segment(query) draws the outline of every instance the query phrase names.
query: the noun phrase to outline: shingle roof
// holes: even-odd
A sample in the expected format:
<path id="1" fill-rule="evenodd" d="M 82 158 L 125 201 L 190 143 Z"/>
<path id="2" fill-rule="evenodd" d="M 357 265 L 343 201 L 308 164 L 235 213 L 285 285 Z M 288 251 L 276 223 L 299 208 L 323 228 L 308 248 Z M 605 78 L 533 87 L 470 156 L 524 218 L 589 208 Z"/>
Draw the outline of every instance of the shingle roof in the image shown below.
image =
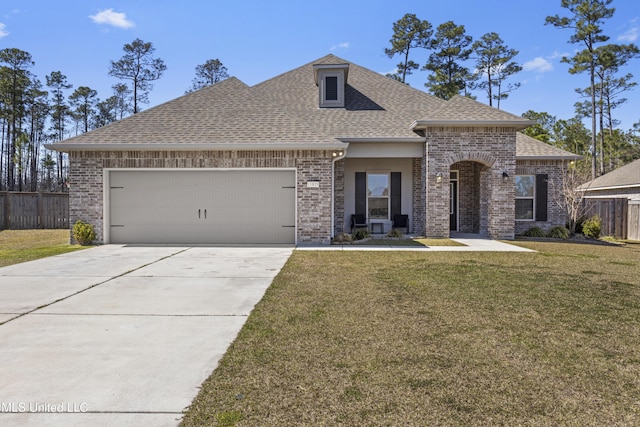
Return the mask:
<path id="1" fill-rule="evenodd" d="M 259 84 L 252 89 L 277 106 L 300 118 L 314 128 L 340 138 L 373 138 L 384 137 L 393 138 L 410 137 L 417 138 L 417 134 L 409 128 L 412 121 L 447 103 L 443 100 L 350 62 L 345 98 L 346 103 L 344 108 L 318 108 L 318 89 L 313 80 L 313 64 L 340 64 L 348 62 L 333 55 L 328 55 L 319 59 Z"/>
<path id="2" fill-rule="evenodd" d="M 511 125 L 515 127 L 524 128 L 529 126 L 534 123 L 529 120 L 489 106 L 475 101 L 467 97 L 456 95 L 438 109 L 417 120 L 414 127 L 419 127 L 441 125 L 461 125 L 465 126 L 478 124 L 482 125 L 487 124 Z"/>
<path id="3" fill-rule="evenodd" d="M 151 143 L 158 144 L 181 143 L 244 143 L 293 142 L 328 142 L 335 141 L 335 137 L 326 135 L 307 125 L 295 117 L 271 106 L 261 97 L 253 94 L 251 88 L 236 78 L 232 77 L 216 84 L 194 92 L 93 131 L 64 141 L 68 143 L 104 144 L 113 143 Z"/>
<path id="4" fill-rule="evenodd" d="M 584 184 L 580 187 L 587 191 L 591 191 L 605 188 L 620 187 L 618 188 L 629 187 L 636 187 L 640 186 L 640 159 L 639 159 L 603 175 L 589 182 Z"/>
<path id="5" fill-rule="evenodd" d="M 571 153 L 543 142 L 517 131 L 516 136 L 516 159 L 521 160 L 529 159 L 534 160 L 553 159 L 576 160 L 580 159 L 581 156 Z"/>
<path id="6" fill-rule="evenodd" d="M 233 77 L 111 124 L 52 145 L 62 150 L 95 149 L 120 149 L 134 143 L 137 149 L 200 149 L 206 145 L 208 149 L 224 149 L 236 144 L 255 148 L 269 146 L 279 148 L 320 144 L 324 147 L 342 146 L 344 140 L 374 138 L 380 140 L 421 141 L 421 137 L 410 127 L 419 118 L 428 121 L 449 121 L 459 123 L 506 124 L 516 128 L 525 126 L 530 122 L 522 118 L 490 107 L 465 97 L 455 97 L 448 102 L 335 56 L 328 55 L 251 87 Z M 344 108 L 318 108 L 319 89 L 314 80 L 314 67 L 318 64 L 349 64 Z M 531 143 L 525 144 L 534 155 L 566 156 L 550 146 L 534 150 Z"/>

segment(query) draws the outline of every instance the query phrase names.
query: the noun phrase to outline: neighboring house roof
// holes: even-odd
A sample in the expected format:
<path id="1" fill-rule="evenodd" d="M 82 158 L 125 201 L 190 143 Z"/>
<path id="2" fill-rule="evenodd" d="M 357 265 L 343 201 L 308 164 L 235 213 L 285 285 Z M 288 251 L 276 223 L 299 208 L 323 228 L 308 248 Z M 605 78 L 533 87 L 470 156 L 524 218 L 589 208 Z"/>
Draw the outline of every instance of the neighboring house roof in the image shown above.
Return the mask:
<path id="1" fill-rule="evenodd" d="M 47 146 L 62 151 L 85 150 L 192 150 L 333 148 L 340 149 L 345 147 L 345 142 L 366 141 L 399 142 L 422 142 L 425 138 L 415 131 L 430 126 L 466 126 L 479 125 L 508 126 L 520 130 L 533 122 L 460 96 L 446 101 L 335 56 L 328 55 L 319 59 L 251 87 L 233 77 L 87 133 Z M 321 64 L 348 67 L 344 108 L 319 108 L 319 89 L 313 67 Z M 544 144 L 545 148 L 536 151 L 534 158 L 566 158 L 567 153 Z"/>
<path id="2" fill-rule="evenodd" d="M 588 192 L 607 189 L 627 188 L 640 187 L 640 159 L 639 159 L 603 175 L 595 179 L 580 186 L 579 189 L 582 189 Z"/>
<path id="3" fill-rule="evenodd" d="M 519 160 L 549 160 L 553 159 L 572 160 L 578 160 L 583 157 L 566 151 L 543 142 L 517 131 L 516 136 L 516 158 Z"/>

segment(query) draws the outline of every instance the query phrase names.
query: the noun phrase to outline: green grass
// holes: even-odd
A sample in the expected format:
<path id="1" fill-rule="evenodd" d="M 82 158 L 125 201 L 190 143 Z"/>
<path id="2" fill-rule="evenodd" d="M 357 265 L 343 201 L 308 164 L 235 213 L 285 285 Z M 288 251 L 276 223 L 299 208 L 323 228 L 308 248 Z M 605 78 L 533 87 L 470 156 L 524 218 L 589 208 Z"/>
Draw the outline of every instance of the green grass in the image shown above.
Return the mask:
<path id="1" fill-rule="evenodd" d="M 41 258 L 70 252 L 81 249 L 81 245 L 69 245 L 69 230 L 4 230 L 0 232 L 0 267 L 16 264 Z"/>
<path id="2" fill-rule="evenodd" d="M 295 252 L 278 276 L 186 413 L 183 425 L 383 425 L 640 425 L 640 246 L 623 247 L 545 242 L 518 242 L 539 253 L 407 252 Z"/>

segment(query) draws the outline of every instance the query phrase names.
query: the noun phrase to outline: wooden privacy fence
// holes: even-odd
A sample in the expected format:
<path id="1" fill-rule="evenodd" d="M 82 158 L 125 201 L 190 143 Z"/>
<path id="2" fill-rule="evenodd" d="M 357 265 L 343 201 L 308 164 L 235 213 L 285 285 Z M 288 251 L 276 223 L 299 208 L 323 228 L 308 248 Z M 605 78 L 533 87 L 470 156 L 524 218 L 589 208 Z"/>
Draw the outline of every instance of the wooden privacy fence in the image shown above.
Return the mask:
<path id="1" fill-rule="evenodd" d="M 628 220 L 627 235 L 627 239 L 631 240 L 640 241 L 640 200 L 628 200 Z"/>
<path id="2" fill-rule="evenodd" d="M 601 232 L 601 236 L 612 236 L 618 239 L 632 239 L 628 235 L 630 211 L 629 207 L 634 207 L 629 205 L 629 200 L 625 198 L 592 198 L 584 200 L 587 207 L 587 218 L 595 215 L 599 215 L 602 221 Z"/>
<path id="3" fill-rule="evenodd" d="M 5 229 L 69 229 L 69 197 L 68 193 L 0 192 L 0 230 Z"/>

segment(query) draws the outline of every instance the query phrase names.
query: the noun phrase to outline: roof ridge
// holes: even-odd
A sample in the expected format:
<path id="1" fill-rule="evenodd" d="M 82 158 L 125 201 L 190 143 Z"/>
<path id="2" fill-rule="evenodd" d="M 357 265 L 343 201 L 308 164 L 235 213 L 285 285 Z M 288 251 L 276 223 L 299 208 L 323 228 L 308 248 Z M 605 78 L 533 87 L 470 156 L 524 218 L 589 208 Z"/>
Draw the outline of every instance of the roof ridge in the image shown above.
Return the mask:
<path id="1" fill-rule="evenodd" d="M 184 99 L 196 96 L 201 96 L 206 92 L 220 89 L 220 87 L 232 84 L 237 84 L 245 90 L 249 89 L 248 85 L 235 76 L 231 76 L 226 79 L 191 92 L 186 93 L 175 98 L 154 106 L 150 108 L 125 117 L 85 133 L 73 136 L 64 140 L 66 142 L 78 139 L 86 139 L 85 136 L 107 132 L 112 128 L 128 124 L 129 122 L 143 120 L 147 115 L 152 114 L 156 111 L 164 109 L 184 101 Z"/>
<path id="2" fill-rule="evenodd" d="M 328 54 L 324 56 L 308 62 L 302 65 L 296 67 L 287 71 L 285 71 L 267 79 L 260 82 L 250 87 L 259 87 L 273 80 L 281 77 L 295 72 L 302 68 L 304 68 L 318 63 L 323 60 L 327 59 L 331 57 L 336 58 L 336 59 L 350 64 L 350 65 L 354 64 L 349 61 L 343 59 L 332 54 Z"/>

